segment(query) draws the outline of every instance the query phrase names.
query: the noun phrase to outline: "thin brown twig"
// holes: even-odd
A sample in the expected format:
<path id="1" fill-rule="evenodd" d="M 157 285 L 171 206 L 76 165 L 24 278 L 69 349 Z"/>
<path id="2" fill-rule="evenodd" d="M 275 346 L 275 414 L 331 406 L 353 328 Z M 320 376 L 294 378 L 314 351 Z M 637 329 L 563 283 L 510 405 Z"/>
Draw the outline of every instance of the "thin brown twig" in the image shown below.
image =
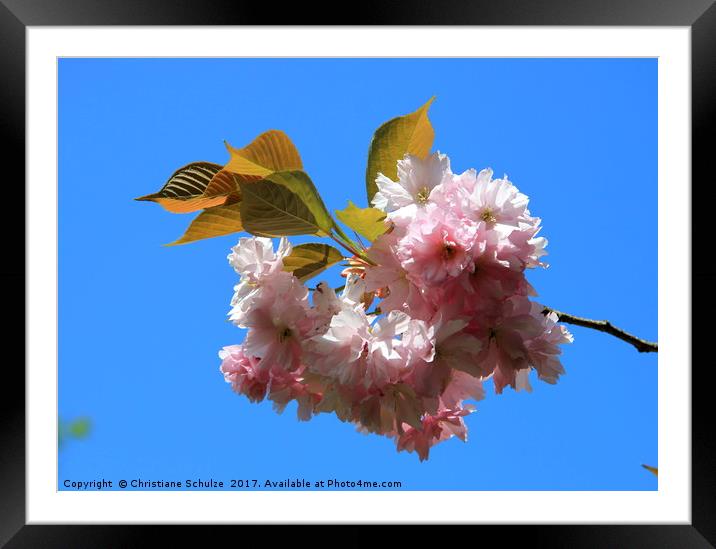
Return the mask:
<path id="1" fill-rule="evenodd" d="M 552 312 L 558 316 L 560 322 L 571 324 L 592 329 L 612 335 L 634 346 L 641 353 L 658 352 L 658 342 L 652 342 L 637 337 L 615 326 L 609 320 L 594 320 L 565 313 L 549 307 L 545 307 L 542 312 L 545 314 Z M 380 307 L 366 314 L 380 314 Z M 335 289 L 336 292 L 340 291 L 346 286 L 342 286 Z M 315 290 L 311 287 L 310 290 Z"/>
<path id="2" fill-rule="evenodd" d="M 658 352 L 658 343 L 645 340 L 637 337 L 611 324 L 608 320 L 593 320 L 568 314 L 546 306 L 542 314 L 553 312 L 558 316 L 560 321 L 566 323 L 597 330 L 614 336 L 634 346 L 640 352 Z"/>

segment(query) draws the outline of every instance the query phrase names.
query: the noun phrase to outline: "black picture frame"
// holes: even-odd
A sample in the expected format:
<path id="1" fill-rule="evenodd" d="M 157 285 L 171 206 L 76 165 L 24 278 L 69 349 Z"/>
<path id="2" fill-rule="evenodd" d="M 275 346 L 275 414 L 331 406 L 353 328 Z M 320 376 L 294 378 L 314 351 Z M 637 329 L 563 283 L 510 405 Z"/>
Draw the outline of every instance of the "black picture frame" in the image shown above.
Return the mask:
<path id="1" fill-rule="evenodd" d="M 716 106 L 716 7 L 713 0 L 548 0 L 451 1 L 439 2 L 361 2 L 354 11 L 307 5 L 282 3 L 280 11 L 267 4 L 220 0 L 209 2 L 177 0 L 0 0 L 0 105 L 5 192 L 13 192 L 25 174 L 25 35 L 27 26 L 100 25 L 245 25 L 277 24 L 384 25 L 561 25 L 610 26 L 687 26 L 692 30 L 692 181 L 709 181 Z M 716 432 L 711 421 L 712 358 L 692 359 L 692 520 L 690 525 L 646 525 L 484 526 L 513 544 L 523 542 L 546 547 L 716 547 Z M 0 543 L 10 547 L 131 547 L 144 545 L 150 534 L 161 534 L 166 545 L 174 536 L 189 544 L 194 534 L 206 544 L 205 526 L 197 532 L 163 526 L 27 526 L 25 519 L 25 376 L 19 360 L 5 361 L 2 382 L 0 441 Z M 4 350 L 19 349 L 24 363 L 25 307 L 25 241 L 19 235 L 25 217 L 15 193 L 2 218 L 3 258 L 0 274 L 6 311 L 7 324 L 3 332 Z M 707 244 L 709 198 L 697 194 L 692 182 L 692 250 L 696 250 L 692 266 L 692 318 L 692 350 L 704 349 L 711 327 L 707 313 L 716 308 L 716 299 L 709 287 L 716 279 L 716 269 Z M 700 194 L 707 185 L 699 184 Z M 350 536 L 343 539 L 368 539 Z"/>

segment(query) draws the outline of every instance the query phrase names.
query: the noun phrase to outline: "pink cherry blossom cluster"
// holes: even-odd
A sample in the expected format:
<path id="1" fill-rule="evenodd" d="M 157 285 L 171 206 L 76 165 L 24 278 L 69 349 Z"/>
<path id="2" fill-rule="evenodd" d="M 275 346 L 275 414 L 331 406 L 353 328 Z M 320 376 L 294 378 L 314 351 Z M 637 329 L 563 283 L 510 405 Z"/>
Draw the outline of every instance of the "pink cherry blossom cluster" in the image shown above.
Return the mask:
<path id="1" fill-rule="evenodd" d="M 525 269 L 540 266 L 547 240 L 538 236 L 540 219 L 529 215 L 527 198 L 507 178 L 493 179 L 491 169 L 452 174 L 448 157 L 438 153 L 422 159 L 408 155 L 398 163 L 398 182 L 379 174 L 373 206 L 385 212 L 388 230 L 364 251 L 370 262 L 355 262 L 344 273 L 347 282 L 339 295 L 323 281 L 309 297 L 309 289 L 283 267 L 283 260 L 293 249 L 284 237 L 275 252 L 270 238 L 242 238 L 227 259 L 241 277 L 231 303 L 230 321 L 248 330 L 243 344 L 223 348 L 221 370 L 235 391 L 256 402 L 268 397 L 280 412 L 292 399 L 298 402 L 298 417 L 304 421 L 321 412 L 335 413 L 340 420 L 354 423 L 360 431 L 394 437 L 398 450 L 415 451 L 423 461 L 433 445 L 454 435 L 465 441 L 468 432 L 463 418 L 475 408 L 466 402 L 484 398 L 483 381 L 491 378 L 497 394 L 507 387 L 530 390 L 529 373 L 534 368 L 539 379 L 553 384 L 564 371 L 559 359 L 560 345 L 572 341 L 572 335 L 544 307 L 529 299 L 536 293 L 525 277 Z"/>

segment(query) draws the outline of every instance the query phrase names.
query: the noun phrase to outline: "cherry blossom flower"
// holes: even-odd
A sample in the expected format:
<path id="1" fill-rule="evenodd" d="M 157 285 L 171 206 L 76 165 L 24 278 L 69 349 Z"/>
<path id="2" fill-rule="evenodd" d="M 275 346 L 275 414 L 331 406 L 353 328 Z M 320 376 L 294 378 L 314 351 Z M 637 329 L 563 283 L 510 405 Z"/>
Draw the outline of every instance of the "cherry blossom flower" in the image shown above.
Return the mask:
<path id="1" fill-rule="evenodd" d="M 471 272 L 474 268 L 474 256 L 481 252 L 478 237 L 478 225 L 468 220 L 458 218 L 446 211 L 434 207 L 421 209 L 407 228 L 406 234 L 397 244 L 396 254 L 411 281 L 420 286 L 430 287 L 443 284 L 448 278 L 455 278 L 466 270 Z"/>
<path id="2" fill-rule="evenodd" d="M 529 224 L 531 219 L 527 210 L 528 198 L 517 189 L 507 178 L 492 180 L 493 171 L 488 168 L 476 174 L 474 170 L 470 170 L 460 175 L 460 185 L 462 193 L 461 213 L 468 218 L 477 221 L 482 221 L 490 226 L 505 225 L 517 228 L 523 223 Z"/>
<path id="3" fill-rule="evenodd" d="M 243 324 L 248 330 L 244 343 L 245 350 L 249 355 L 262 359 L 259 365 L 260 369 L 283 370 L 294 370 L 300 365 L 302 344 L 305 336 L 305 321 L 308 309 L 307 289 L 294 277 L 289 289 L 281 293 L 270 291 L 265 292 L 253 300 L 252 307 L 247 313 Z"/>
<path id="4" fill-rule="evenodd" d="M 533 303 L 533 315 L 539 311 L 543 318 L 544 332 L 538 337 L 529 342 L 528 347 L 532 364 L 538 374 L 539 379 L 551 384 L 555 384 L 560 376 L 565 371 L 558 357 L 561 353 L 560 345 L 573 342 L 573 335 L 562 325 L 557 324 L 559 318 L 553 311 L 543 315 L 543 309 L 539 304 Z"/>
<path id="5" fill-rule="evenodd" d="M 371 325 L 371 320 L 362 309 L 354 310 L 346 309 L 333 316 L 328 330 L 324 334 L 310 338 L 305 344 L 310 357 L 309 369 L 324 376 L 331 377 L 346 385 L 382 386 L 396 379 L 405 367 L 404 357 L 396 350 L 400 343 L 396 338 L 407 330 L 410 318 L 403 312 L 393 311 Z"/>
<path id="6" fill-rule="evenodd" d="M 234 295 L 231 301 L 232 308 L 229 314 L 229 319 L 239 327 L 245 327 L 244 322 L 254 300 L 267 288 L 275 294 L 284 293 L 293 283 L 291 274 L 282 271 L 284 257 L 291 253 L 292 247 L 287 238 L 281 238 L 277 252 L 273 252 L 273 244 L 270 238 L 256 237 L 240 238 L 238 244 L 232 248 L 232 252 L 227 257 L 231 266 L 241 275 L 240 281 L 234 288 Z"/>
<path id="7" fill-rule="evenodd" d="M 561 346 L 574 340 L 555 315 L 530 298 L 537 294 L 525 276 L 527 269 L 544 266 L 546 239 L 538 235 L 542 221 L 528 212 L 528 200 L 507 177 L 493 180 L 491 169 L 452 174 L 448 157 L 437 152 L 423 159 L 407 155 L 397 163 L 398 182 L 379 174 L 373 205 L 386 212 L 389 229 L 353 258 L 343 273 L 346 287 L 338 294 L 327 282 L 319 282 L 309 298 L 308 288 L 283 266 L 293 247 L 282 237 L 275 251 L 271 239 L 260 237 L 241 238 L 227 259 L 240 276 L 231 304 L 230 321 L 248 331 L 242 344 L 224 347 L 220 352 L 222 374 L 235 391 L 255 403 L 268 398 L 279 413 L 295 400 L 299 420 L 308 420 L 316 414 L 331 413 L 342 421 L 353 423 L 359 431 L 394 438 L 398 451 L 415 452 L 423 462 L 434 445 L 454 437 L 467 440 L 466 417 L 485 396 L 483 383 L 490 379 L 498 395 L 507 387 L 531 392 L 530 372 L 535 370 L 537 379 L 554 385 L 565 371 L 560 361 Z"/>
<path id="8" fill-rule="evenodd" d="M 378 265 L 367 267 L 365 273 L 366 291 L 373 291 L 382 290 L 381 311 L 388 312 L 394 310 L 401 310 L 413 318 L 428 318 L 433 311 L 424 295 L 424 291 L 410 280 L 406 271 L 395 254 L 397 243 L 395 235 L 391 233 L 380 236 L 369 249 L 368 256 Z"/>
<path id="9" fill-rule="evenodd" d="M 421 428 L 406 425 L 403 433 L 396 436 L 398 451 L 416 452 L 421 462 L 428 459 L 431 447 L 440 442 L 456 436 L 464 442 L 467 440 L 467 430 L 463 418 L 472 411 L 468 409 L 444 409 L 434 415 L 423 416 Z"/>
<path id="10" fill-rule="evenodd" d="M 222 361 L 220 368 L 227 383 L 231 383 L 233 390 L 240 394 L 244 394 L 252 402 L 260 402 L 266 395 L 270 377 L 267 372 L 262 371 L 257 367 L 259 360 L 245 354 L 243 346 L 239 345 L 226 346 L 218 353 Z"/>
<path id="11" fill-rule="evenodd" d="M 428 397 L 436 397 L 444 392 L 449 382 L 459 370 L 468 372 L 472 375 L 478 377 L 482 374 L 477 363 L 482 343 L 477 337 L 463 330 L 470 323 L 464 318 L 450 318 L 449 307 L 442 307 L 430 322 L 412 320 L 403 338 L 403 349 L 411 369 L 408 379 L 419 394 Z"/>
<path id="12" fill-rule="evenodd" d="M 423 159 L 410 155 L 405 155 L 404 159 L 398 161 L 397 165 L 398 181 L 394 181 L 382 174 L 377 175 L 376 182 L 379 190 L 373 198 L 373 206 L 389 213 L 405 208 L 410 208 L 402 213 L 407 216 L 417 208 L 426 204 L 430 201 L 432 191 L 445 181 L 450 179 L 452 175 L 449 158 L 445 155 L 439 153 L 435 153 Z"/>
<path id="13" fill-rule="evenodd" d="M 272 239 L 263 237 L 242 237 L 237 245 L 232 248 L 231 252 L 227 257 L 231 266 L 243 277 L 249 277 L 254 281 L 281 268 L 283 258 L 290 254 L 292 247 L 290 243 L 285 237 L 281 237 L 278 249 L 274 253 Z"/>
<path id="14" fill-rule="evenodd" d="M 272 375 L 270 386 L 269 398 L 273 403 L 274 409 L 279 413 L 283 412 L 290 401 L 297 401 L 297 416 L 299 420 L 306 421 L 310 420 L 313 416 L 316 405 L 321 399 L 321 394 L 312 391 L 310 387 L 304 382 L 303 373 L 303 367 L 299 370 L 291 372 L 280 372 Z"/>

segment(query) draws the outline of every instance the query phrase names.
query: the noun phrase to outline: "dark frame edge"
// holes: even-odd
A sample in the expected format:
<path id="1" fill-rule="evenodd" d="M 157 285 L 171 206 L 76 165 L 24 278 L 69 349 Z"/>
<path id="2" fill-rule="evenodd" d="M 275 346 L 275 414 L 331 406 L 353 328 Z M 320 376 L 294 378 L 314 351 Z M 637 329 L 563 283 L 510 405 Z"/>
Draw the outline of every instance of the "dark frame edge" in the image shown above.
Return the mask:
<path id="1" fill-rule="evenodd" d="M 706 217 L 710 202 L 702 199 L 694 199 L 697 180 L 702 182 L 701 190 L 708 184 L 713 162 L 713 150 L 711 145 L 715 139 L 714 122 L 716 115 L 716 4 L 712 4 L 701 16 L 694 21 L 691 28 L 692 106 L 692 255 L 692 348 L 692 524 L 712 545 L 716 545 L 716 470 L 714 465 L 716 452 L 716 436 L 708 418 L 714 413 L 711 404 L 713 397 L 708 387 L 709 361 L 705 352 L 696 354 L 695 343 L 700 341 L 702 350 L 713 335 L 709 333 L 711 324 L 707 322 L 709 311 L 713 311 L 716 306 L 716 300 L 711 289 L 716 281 L 716 267 L 710 261 L 694 260 L 696 251 L 706 243 Z M 694 301 L 693 296 L 698 296 L 698 302 Z"/>
<path id="2" fill-rule="evenodd" d="M 3 420 L 0 430 L 0 526 L 0 546 L 24 527 L 26 512 L 25 473 L 26 454 L 25 439 L 25 349 L 24 345 L 25 337 L 25 232 L 22 237 L 4 239 L 4 256 L 13 260 L 4 260 L 0 269 L 0 283 L 6 290 L 7 305 L 15 311 L 23 311 L 18 317 L 16 312 L 2 331 L 5 350 L 20 348 L 20 360 L 6 361 L 3 397 L 0 401 L 0 409 Z M 3 112 L 0 127 L 3 146 L 0 150 L 0 158 L 4 166 L 13 165 L 13 178 L 25 183 L 25 67 L 26 31 L 25 24 L 1 2 L 0 4 L 0 35 L 3 45 L 0 55 L 0 72 L 3 76 L 3 82 L 0 88 L 0 108 Z M 12 212 L 6 212 L 0 219 L 0 234 L 17 235 L 19 227 L 25 227 L 25 210 L 18 208 Z"/>

